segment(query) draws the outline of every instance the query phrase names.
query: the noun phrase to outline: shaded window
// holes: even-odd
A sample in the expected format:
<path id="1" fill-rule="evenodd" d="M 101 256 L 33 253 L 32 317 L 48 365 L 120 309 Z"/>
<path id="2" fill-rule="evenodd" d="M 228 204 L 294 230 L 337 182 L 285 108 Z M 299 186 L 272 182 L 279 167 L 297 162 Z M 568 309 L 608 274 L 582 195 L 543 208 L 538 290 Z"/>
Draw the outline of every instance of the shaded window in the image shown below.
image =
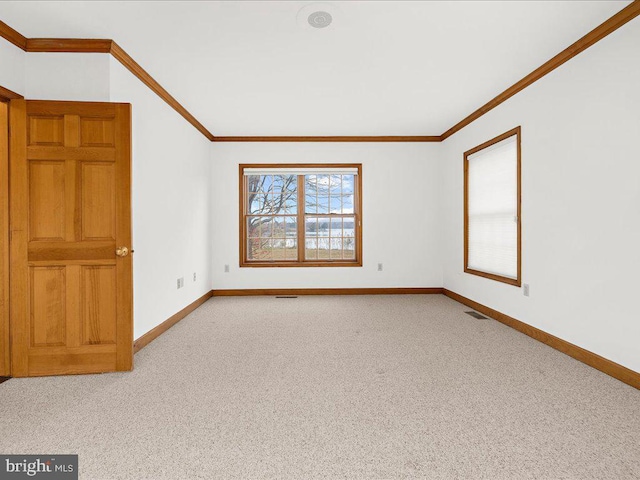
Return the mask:
<path id="1" fill-rule="evenodd" d="M 464 154 L 465 238 L 465 272 L 482 276 L 510 284 L 519 286 L 521 282 L 520 235 L 521 228 L 520 219 L 520 126 L 469 151 Z"/>

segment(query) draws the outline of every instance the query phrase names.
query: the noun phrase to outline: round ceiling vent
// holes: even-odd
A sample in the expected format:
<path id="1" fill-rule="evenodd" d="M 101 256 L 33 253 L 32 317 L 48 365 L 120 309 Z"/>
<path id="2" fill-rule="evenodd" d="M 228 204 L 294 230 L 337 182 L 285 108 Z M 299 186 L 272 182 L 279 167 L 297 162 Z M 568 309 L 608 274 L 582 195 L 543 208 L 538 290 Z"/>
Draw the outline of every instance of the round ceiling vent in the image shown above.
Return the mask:
<path id="1" fill-rule="evenodd" d="M 318 33 L 322 30 L 323 34 L 335 30 L 337 31 L 339 27 L 344 27 L 345 23 L 345 13 L 336 3 L 326 2 L 315 2 L 307 4 L 298 10 L 296 17 L 296 22 L 299 29 L 305 31 L 310 35 Z M 325 27 L 331 26 L 330 29 Z"/>
<path id="2" fill-rule="evenodd" d="M 317 28 L 326 28 L 331 24 L 332 20 L 332 16 L 328 12 L 322 11 L 317 11 L 312 13 L 308 17 L 308 22 L 312 27 Z"/>

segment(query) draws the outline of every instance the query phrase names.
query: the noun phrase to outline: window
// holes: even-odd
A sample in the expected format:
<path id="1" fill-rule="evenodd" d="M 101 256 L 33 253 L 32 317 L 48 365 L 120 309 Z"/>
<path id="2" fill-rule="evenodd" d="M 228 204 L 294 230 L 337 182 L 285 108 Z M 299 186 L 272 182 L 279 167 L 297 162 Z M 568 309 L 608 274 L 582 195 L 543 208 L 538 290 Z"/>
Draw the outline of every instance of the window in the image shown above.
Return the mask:
<path id="1" fill-rule="evenodd" d="M 464 154 L 464 237 L 465 272 L 485 277 L 517 286 L 521 285 L 521 254 L 520 189 L 520 126 L 469 151 Z"/>
<path id="2" fill-rule="evenodd" d="M 361 164 L 318 165 L 302 164 L 298 165 L 240 165 L 240 267 L 276 266 L 362 266 L 361 243 Z"/>

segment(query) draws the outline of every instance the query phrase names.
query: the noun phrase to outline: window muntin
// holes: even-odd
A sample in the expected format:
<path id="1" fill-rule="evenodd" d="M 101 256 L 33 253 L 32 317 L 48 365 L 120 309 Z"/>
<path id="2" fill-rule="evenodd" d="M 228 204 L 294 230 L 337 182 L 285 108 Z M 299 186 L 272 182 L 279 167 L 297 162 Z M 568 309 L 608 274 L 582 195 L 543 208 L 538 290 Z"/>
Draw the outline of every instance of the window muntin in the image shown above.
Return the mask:
<path id="1" fill-rule="evenodd" d="M 360 175 L 361 165 L 342 165 L 326 166 L 322 165 L 280 166 L 241 165 L 241 266 L 361 266 Z"/>
<path id="2" fill-rule="evenodd" d="M 482 276 L 514 285 L 520 285 L 520 229 L 520 128 L 518 127 L 465 153 L 464 157 L 465 189 L 465 272 Z"/>

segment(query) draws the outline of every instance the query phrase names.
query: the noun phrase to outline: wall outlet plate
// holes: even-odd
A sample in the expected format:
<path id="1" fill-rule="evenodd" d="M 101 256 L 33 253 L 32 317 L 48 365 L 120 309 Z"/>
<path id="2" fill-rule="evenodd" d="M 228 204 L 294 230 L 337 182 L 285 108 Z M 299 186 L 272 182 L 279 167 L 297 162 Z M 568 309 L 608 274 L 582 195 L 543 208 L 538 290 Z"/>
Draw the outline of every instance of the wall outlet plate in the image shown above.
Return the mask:
<path id="1" fill-rule="evenodd" d="M 183 287 L 184 285 L 184 277 L 181 277 L 177 279 L 177 288 L 179 289 Z"/>
<path id="2" fill-rule="evenodd" d="M 530 293 L 529 284 L 523 284 L 523 295 L 525 296 L 529 296 Z"/>
<path id="3" fill-rule="evenodd" d="M 224 266 L 224 271 L 225 273 L 229 273 L 230 269 L 229 271 L 229 266 L 230 265 L 226 264 Z"/>
<path id="4" fill-rule="evenodd" d="M 378 265 L 377 270 L 379 271 L 383 271 L 383 265 L 382 263 L 378 263 Z"/>

